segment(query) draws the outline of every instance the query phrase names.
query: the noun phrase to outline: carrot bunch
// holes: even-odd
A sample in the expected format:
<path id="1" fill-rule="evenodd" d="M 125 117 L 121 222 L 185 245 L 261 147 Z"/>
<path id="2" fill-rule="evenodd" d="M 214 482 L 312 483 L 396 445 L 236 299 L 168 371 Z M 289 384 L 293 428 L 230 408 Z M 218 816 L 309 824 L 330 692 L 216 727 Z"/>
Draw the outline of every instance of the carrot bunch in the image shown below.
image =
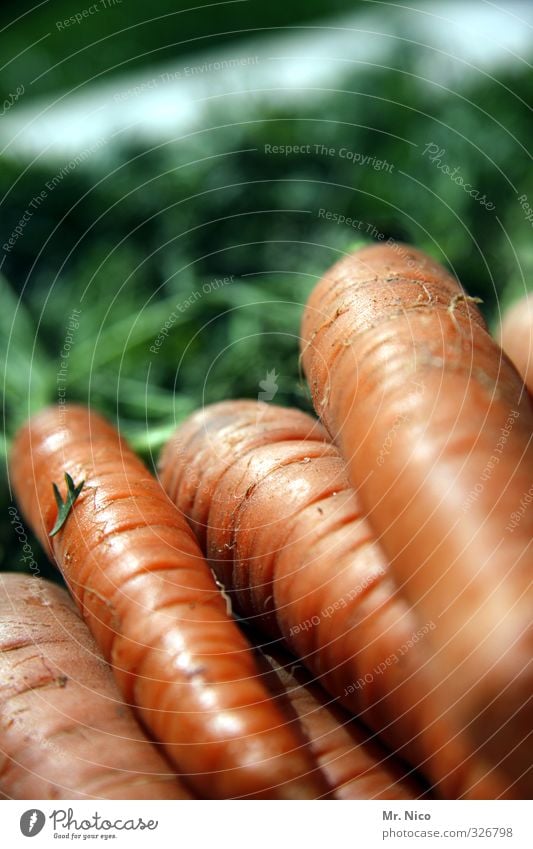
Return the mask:
<path id="1" fill-rule="evenodd" d="M 475 304 L 444 269 L 411 247 L 381 244 L 348 257 L 328 272 L 311 296 L 302 323 L 302 359 L 321 424 L 304 413 L 249 401 L 227 401 L 199 411 L 180 426 L 161 454 L 158 483 L 109 424 L 84 408 L 48 409 L 37 415 L 19 432 L 10 458 L 13 487 L 24 515 L 59 568 L 98 647 L 96 665 L 110 665 L 122 696 L 146 730 L 145 745 L 161 744 L 146 773 L 162 772 L 167 795 L 230 798 L 414 798 L 428 791 L 413 774 L 424 775 L 439 796 L 451 798 L 517 798 L 531 791 L 531 760 L 525 740 L 531 727 L 530 567 L 533 511 L 509 531 L 515 504 L 531 484 L 533 416 L 530 397 L 513 366 L 489 336 Z M 272 642 L 281 639 L 311 673 L 289 671 L 292 661 L 268 648 L 258 652 L 231 615 L 234 609 Z M 81 769 L 73 791 L 87 796 L 105 789 L 105 775 Z M 138 739 L 122 770 L 157 790 L 162 777 L 142 779 Z M 94 732 L 95 750 L 114 722 L 105 715 Z M 69 679 L 76 664 L 71 644 L 63 651 Z M 102 692 L 95 686 L 95 698 L 117 699 L 108 680 Z M 28 646 L 29 635 L 12 637 L 8 627 L 7 645 Z M 48 702 L 42 709 L 42 727 L 55 727 Z M 16 751 L 16 735 L 8 748 L 0 733 L 1 750 Z M 0 784 L 7 796 L 23 784 Z M 60 668 L 51 639 L 52 668 Z M 31 769 L 31 750 L 19 768 Z M 109 777 L 110 794 L 121 780 Z M 42 775 L 55 786 L 58 775 Z"/>
<path id="2" fill-rule="evenodd" d="M 281 635 L 337 698 L 379 732 L 396 750 L 428 775 L 442 797 L 479 798 L 526 796 L 532 789 L 531 755 L 526 741 L 531 729 L 531 581 L 533 510 L 516 529 L 510 525 L 513 512 L 531 484 L 533 419 L 530 397 L 518 373 L 488 333 L 474 301 L 440 265 L 405 245 L 376 246 L 364 249 L 335 265 L 313 291 L 302 321 L 302 357 L 316 410 L 338 448 L 329 443 L 321 426 L 299 413 L 250 402 L 226 402 L 199 412 L 182 425 L 161 455 L 160 481 L 190 523 L 216 573 L 240 611 L 273 635 Z"/>
<path id="3" fill-rule="evenodd" d="M 94 798 L 117 799 L 185 799 L 191 796 L 168 762 L 147 738 L 122 700 L 109 670 L 65 590 L 35 577 L 6 573 L 0 577 L 0 793 L 4 798 L 29 799 L 75 799 Z"/>
<path id="4" fill-rule="evenodd" d="M 287 692 L 293 676 L 260 665 L 251 645 L 236 624 L 188 525 L 159 485 L 107 421 L 87 409 L 71 407 L 65 422 L 60 411 L 49 408 L 32 419 L 18 434 L 12 453 L 11 478 L 23 513 L 59 568 L 99 649 L 92 665 L 110 664 L 121 693 L 169 763 L 168 771 L 175 780 L 161 791 L 186 798 L 189 793 L 205 798 L 367 798 L 414 798 L 426 790 L 390 761 L 390 755 L 351 722 L 304 682 L 297 699 Z M 37 610 L 34 630 L 25 609 L 34 578 L 27 578 L 27 592 L 19 602 L 14 587 L 7 581 L 4 609 L 12 605 L 24 627 L 17 630 L 6 620 L 6 671 L 15 661 L 19 676 L 23 661 L 11 649 L 26 650 L 38 670 L 50 669 L 44 681 L 56 700 L 39 705 L 43 737 L 66 721 L 57 714 L 63 701 L 55 682 L 63 680 L 69 696 L 75 733 L 84 736 L 87 757 L 101 737 L 85 729 L 86 700 L 80 700 L 80 689 L 85 683 L 95 703 L 101 694 L 81 660 L 90 647 L 87 633 L 78 647 L 75 634 L 84 626 L 73 614 L 58 626 L 61 608 L 44 623 L 43 610 Z M 44 763 L 26 783 L 0 780 L 0 790 L 7 795 L 59 795 L 59 775 Z M 27 759 L 17 760 L 21 732 L 4 738 L 0 726 L 0 751 L 4 752 L 7 770 L 30 771 L 31 761 L 41 759 L 39 740 L 28 747 Z M 82 773 L 78 781 L 64 784 L 73 793 L 106 797 L 106 790 L 95 787 L 97 778 L 105 779 L 106 768 L 100 764 L 101 776 Z M 139 792 L 144 792 L 143 765 L 138 757 L 132 781 Z M 112 714 L 107 720 L 109 741 L 108 770 L 114 763 Z M 28 701 L 36 704 L 34 678 L 28 665 Z M 9 711 L 13 690 L 5 693 L 5 711 Z M 41 595 L 55 599 L 52 588 L 42 588 Z M 51 486 L 64 475 L 68 486 Z M 50 648 L 42 647 L 42 634 L 48 635 Z M 74 752 L 65 748 L 80 773 Z M 81 678 L 74 683 L 73 672 L 81 668 Z M 66 631 L 73 636 L 61 641 L 58 636 Z M 58 656 L 55 642 L 65 642 Z M 34 641 L 38 643 L 40 655 L 35 658 Z M 146 771 L 154 769 L 147 758 Z"/>

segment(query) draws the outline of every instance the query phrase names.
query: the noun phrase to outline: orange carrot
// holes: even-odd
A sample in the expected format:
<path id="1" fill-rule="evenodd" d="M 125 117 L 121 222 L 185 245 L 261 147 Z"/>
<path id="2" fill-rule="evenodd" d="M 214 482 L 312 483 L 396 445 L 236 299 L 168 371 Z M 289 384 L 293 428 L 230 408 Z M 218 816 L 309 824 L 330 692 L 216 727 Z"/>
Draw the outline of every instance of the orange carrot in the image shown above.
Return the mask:
<path id="1" fill-rule="evenodd" d="M 531 486 L 533 466 L 533 418 L 530 400 L 515 369 L 488 334 L 479 311 L 454 278 L 437 263 L 408 246 L 389 244 L 369 247 L 343 259 L 329 271 L 311 294 L 302 322 L 303 362 L 317 411 L 346 458 L 349 475 L 385 551 L 400 592 L 408 599 L 420 621 L 434 620 L 436 627 L 427 643 L 432 646 L 432 668 L 444 709 L 450 709 L 461 728 L 468 723 L 471 738 L 495 764 L 501 758 L 517 789 L 531 788 L 531 754 L 524 741 L 531 728 L 529 700 L 533 686 L 531 666 L 531 569 L 533 549 L 533 509 L 525 510 L 515 528 L 510 522 Z"/>
<path id="2" fill-rule="evenodd" d="M 227 613 L 226 606 L 188 526 L 155 480 L 107 421 L 84 408 L 68 407 L 65 414 L 52 407 L 35 416 L 18 434 L 13 446 L 10 467 L 13 486 L 21 509 L 42 543 L 58 564 L 84 618 L 107 660 L 111 662 L 124 699 L 133 706 L 155 739 L 163 743 L 167 755 L 199 795 L 221 797 L 302 798 L 320 797 L 328 789 L 306 750 L 303 738 L 288 726 L 260 680 L 247 642 Z M 76 484 L 85 482 L 61 529 L 50 539 L 59 511 L 51 484 L 60 482 L 67 472 Z"/>
<path id="3" fill-rule="evenodd" d="M 498 339 L 503 349 L 518 369 L 530 392 L 533 393 L 533 293 L 530 293 L 511 306 L 504 315 L 498 335 Z"/>
<path id="4" fill-rule="evenodd" d="M 129 709 L 123 705 L 111 673 L 65 590 L 38 578 L 10 573 L 0 576 L 0 792 L 7 799 L 185 799 L 190 797 L 165 760 L 143 734 Z"/>
<path id="5" fill-rule="evenodd" d="M 427 774 L 442 797 L 494 798 L 514 794 L 513 783 L 495 761 L 486 763 L 441 702 L 430 668 L 427 644 L 438 619 L 420 620 L 397 591 L 387 562 L 361 509 L 358 497 L 347 481 L 344 461 L 319 424 L 302 412 L 249 401 L 233 401 L 216 404 L 196 413 L 180 426 L 165 448 L 160 461 L 160 481 L 194 529 L 227 594 L 243 616 L 275 637 L 282 635 L 294 653 L 312 670 L 323 686 L 388 741 L 395 751 Z"/>

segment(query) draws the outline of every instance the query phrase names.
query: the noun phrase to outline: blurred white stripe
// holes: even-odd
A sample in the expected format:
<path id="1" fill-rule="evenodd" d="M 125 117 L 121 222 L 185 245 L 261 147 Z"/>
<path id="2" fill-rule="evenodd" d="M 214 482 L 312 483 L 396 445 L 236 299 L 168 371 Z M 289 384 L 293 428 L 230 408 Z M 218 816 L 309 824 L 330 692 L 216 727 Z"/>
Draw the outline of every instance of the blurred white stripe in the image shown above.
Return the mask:
<path id="1" fill-rule="evenodd" d="M 286 105 L 308 94 L 306 88 L 335 86 L 342 72 L 363 62 L 385 64 L 398 38 L 427 46 L 419 50 L 416 73 L 453 88 L 478 70 L 489 73 L 505 65 L 521 66 L 532 54 L 533 2 L 506 2 L 504 7 L 483 1 L 417 4 L 403 7 L 375 0 L 356 16 L 318 23 L 303 29 L 282 30 L 235 43 L 228 47 L 188 57 L 178 63 L 147 69 L 138 74 L 116 76 L 108 82 L 85 86 L 77 92 L 60 94 L 53 100 L 35 101 L 26 107 L 23 97 L 0 121 L 0 149 L 13 156 L 31 158 L 40 154 L 63 159 L 113 138 L 154 142 L 178 136 L 201 126 L 210 107 L 217 102 L 228 121 L 236 114 L 253 121 L 268 104 Z"/>

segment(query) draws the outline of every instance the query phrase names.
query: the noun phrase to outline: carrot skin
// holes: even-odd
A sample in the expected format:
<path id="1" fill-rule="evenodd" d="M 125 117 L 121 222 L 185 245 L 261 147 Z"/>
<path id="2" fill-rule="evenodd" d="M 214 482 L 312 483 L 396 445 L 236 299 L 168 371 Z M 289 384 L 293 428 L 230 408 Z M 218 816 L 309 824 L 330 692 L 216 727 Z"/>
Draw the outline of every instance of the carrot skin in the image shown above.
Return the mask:
<path id="1" fill-rule="evenodd" d="M 533 395 L 533 293 L 529 293 L 511 306 L 504 315 L 498 333 L 498 341 L 503 349 L 517 368 L 528 388 L 529 392 Z"/>
<path id="2" fill-rule="evenodd" d="M 286 722 L 259 679 L 247 641 L 227 614 L 226 607 L 190 529 L 155 480 L 112 427 L 96 413 L 74 406 L 67 408 L 66 419 L 53 407 L 35 416 L 18 434 L 12 450 L 10 469 L 13 487 L 24 515 L 61 570 L 83 616 L 105 656 L 112 665 L 123 696 L 165 750 L 176 768 L 201 797 L 316 798 L 328 792 L 326 784 L 305 748 L 304 741 Z M 61 481 L 67 470 L 76 482 L 85 479 L 85 484 L 62 530 L 50 540 L 48 536 L 58 514 L 50 483 Z"/>
<path id="3" fill-rule="evenodd" d="M 65 590 L 35 577 L 8 573 L 0 576 L 0 791 L 7 799 L 187 799 L 191 797 L 168 763 L 143 734 L 130 711 L 122 702 L 111 672 Z"/>
<path id="4" fill-rule="evenodd" d="M 269 646 L 261 651 L 265 670 L 270 670 L 267 682 L 272 690 L 284 694 L 288 710 L 292 710 L 298 717 L 304 728 L 312 750 L 333 791 L 333 797 L 337 799 L 350 800 L 431 798 L 431 793 L 415 776 L 386 750 L 365 727 L 339 706 L 311 677 L 304 667 L 278 648 Z"/>
<path id="5" fill-rule="evenodd" d="M 531 581 L 533 510 L 526 511 L 518 527 L 511 527 L 512 516 L 531 485 L 533 466 L 533 416 L 530 398 L 514 368 L 488 334 L 479 311 L 452 276 L 437 264 L 409 246 L 379 245 L 364 249 L 334 265 L 312 293 L 302 321 L 302 358 L 316 410 L 346 459 L 348 472 L 391 565 L 393 577 L 421 621 L 434 620 L 438 625 L 431 635 L 432 663 L 442 702 L 493 762 L 502 760 L 517 793 L 531 793 L 531 759 L 523 740 L 531 728 L 531 712 L 523 695 L 532 689 Z"/>
<path id="6" fill-rule="evenodd" d="M 274 637 L 283 636 L 293 652 L 312 670 L 321 684 L 353 713 L 374 729 L 402 756 L 426 773 L 442 797 L 494 798 L 507 793 L 509 782 L 474 752 L 434 692 L 426 642 L 434 623 L 421 622 L 396 588 L 387 561 L 347 479 L 344 461 L 316 422 L 304 413 L 249 401 L 217 403 L 198 412 L 183 423 L 165 447 L 160 462 L 160 478 L 169 495 L 203 539 L 208 559 L 240 613 Z"/>

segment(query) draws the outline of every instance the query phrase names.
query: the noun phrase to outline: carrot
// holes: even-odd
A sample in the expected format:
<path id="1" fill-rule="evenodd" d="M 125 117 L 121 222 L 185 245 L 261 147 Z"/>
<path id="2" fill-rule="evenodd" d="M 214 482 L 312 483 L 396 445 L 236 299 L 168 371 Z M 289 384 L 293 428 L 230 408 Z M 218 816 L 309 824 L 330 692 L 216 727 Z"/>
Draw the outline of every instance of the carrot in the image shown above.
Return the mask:
<path id="1" fill-rule="evenodd" d="M 530 392 L 533 393 L 533 293 L 530 293 L 511 306 L 504 315 L 498 334 L 498 339 L 503 349 L 518 369 Z"/>
<path id="2" fill-rule="evenodd" d="M 278 649 L 268 646 L 262 653 L 264 665 L 270 672 L 267 682 L 273 691 L 284 695 L 287 703 L 286 712 L 291 711 L 297 715 L 304 729 L 314 755 L 334 792 L 334 798 L 343 800 L 400 799 L 431 798 L 428 789 L 416 778 L 375 739 L 366 728 L 326 695 L 321 687 L 314 682 L 304 668 Z"/>
<path id="3" fill-rule="evenodd" d="M 300 735 L 288 726 L 260 680 L 247 642 L 226 611 L 226 606 L 189 528 L 158 484 L 107 421 L 85 408 L 68 407 L 64 413 L 53 407 L 42 412 L 21 429 L 14 442 L 10 466 L 13 486 L 21 509 L 44 546 L 58 564 L 82 614 L 105 657 L 112 665 L 124 699 L 137 708 L 137 713 L 154 738 L 164 744 L 167 755 L 199 795 L 219 797 L 315 798 L 326 792 L 326 784 L 316 770 Z M 85 482 L 60 531 L 49 537 L 60 511 L 51 484 L 62 480 L 64 473 L 69 473 L 74 483 Z"/>
<path id="4" fill-rule="evenodd" d="M 9 573 L 0 576 L 0 792 L 4 798 L 25 799 L 185 799 L 190 797 L 165 760 L 143 734 L 129 709 L 122 704 L 110 671 L 65 590 L 38 578 Z"/>
<path id="5" fill-rule="evenodd" d="M 531 789 L 531 754 L 524 741 L 531 729 L 531 581 L 533 509 L 524 510 L 515 528 L 510 522 L 531 486 L 533 463 L 533 419 L 531 403 L 516 370 L 489 335 L 477 307 L 448 272 L 420 252 L 407 246 L 387 244 L 368 247 L 342 260 L 327 273 L 309 298 L 302 325 L 302 355 L 316 410 L 344 454 L 351 479 L 390 562 L 394 578 L 421 622 L 434 621 L 437 626 L 430 636 L 433 673 L 443 707 L 451 711 L 493 763 L 502 759 L 510 777 L 523 792 Z"/>
<path id="6" fill-rule="evenodd" d="M 322 685 L 392 745 L 397 753 L 425 772 L 443 797 L 494 798 L 513 794 L 512 782 L 497 767 L 497 761 L 485 762 L 438 699 L 430 669 L 427 642 L 439 619 L 420 620 L 397 591 L 388 563 L 361 508 L 358 496 L 347 480 L 344 461 L 319 424 L 303 413 L 249 400 L 217 403 L 195 414 L 179 427 L 161 454 L 160 479 L 165 489 L 194 529 L 229 598 L 252 625 L 260 626 L 274 637 L 283 636 L 292 651 L 313 671 Z"/>

